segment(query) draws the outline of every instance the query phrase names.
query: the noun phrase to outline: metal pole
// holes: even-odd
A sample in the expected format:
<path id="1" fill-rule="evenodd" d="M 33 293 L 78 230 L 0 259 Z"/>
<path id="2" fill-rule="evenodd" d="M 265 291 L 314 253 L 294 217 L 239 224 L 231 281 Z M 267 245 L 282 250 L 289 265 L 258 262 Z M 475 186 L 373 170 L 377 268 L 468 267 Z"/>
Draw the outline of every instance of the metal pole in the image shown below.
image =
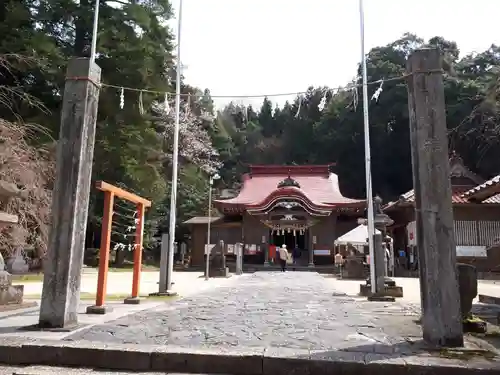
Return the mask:
<path id="1" fill-rule="evenodd" d="M 207 235 L 207 244 L 205 252 L 206 254 L 206 265 L 205 276 L 205 280 L 209 280 L 209 269 L 210 241 L 211 217 L 211 205 L 212 189 L 212 185 L 213 181 L 211 176 L 210 178 L 209 183 L 209 193 L 208 214 Z"/>
<path id="2" fill-rule="evenodd" d="M 93 24 L 93 29 L 91 46 L 91 50 L 90 59 L 93 64 L 95 62 L 96 50 L 97 39 L 98 25 L 99 14 L 100 0 L 96 0 L 95 3 L 94 17 Z"/>
<path id="3" fill-rule="evenodd" d="M 371 174 L 371 160 L 370 145 L 369 124 L 368 97 L 367 72 L 365 50 L 364 16 L 363 0 L 359 0 L 360 25 L 361 43 L 362 67 L 363 93 L 364 130 L 365 156 L 366 187 L 367 201 L 367 213 L 368 235 L 370 262 L 370 271 L 371 289 L 372 293 L 376 293 L 374 244 L 374 223 L 373 200 Z"/>
<path id="4" fill-rule="evenodd" d="M 176 92 L 176 100 L 175 107 L 176 113 L 174 134 L 172 165 L 172 172 L 170 209 L 169 232 L 169 254 L 168 261 L 167 284 L 167 290 L 171 290 L 172 284 L 173 263 L 174 253 L 175 234 L 176 222 L 176 206 L 178 171 L 179 134 L 180 122 L 180 111 L 181 89 L 181 36 L 182 14 L 182 0 L 180 0 L 179 3 L 178 22 L 177 39 L 177 57 Z"/>

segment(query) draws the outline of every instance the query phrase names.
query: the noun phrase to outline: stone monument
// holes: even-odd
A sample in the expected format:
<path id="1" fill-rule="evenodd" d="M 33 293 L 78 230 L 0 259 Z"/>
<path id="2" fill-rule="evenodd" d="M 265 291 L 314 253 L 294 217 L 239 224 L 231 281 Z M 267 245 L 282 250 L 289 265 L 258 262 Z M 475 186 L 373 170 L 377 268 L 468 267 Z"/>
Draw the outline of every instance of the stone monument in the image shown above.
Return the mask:
<path id="1" fill-rule="evenodd" d="M 364 279 L 365 275 L 365 269 L 362 257 L 355 255 L 348 255 L 343 266 L 344 271 L 341 278 L 350 279 Z"/>
<path id="2" fill-rule="evenodd" d="M 230 277 L 229 269 L 226 265 L 226 257 L 224 251 L 224 241 L 220 240 L 218 244 L 213 247 L 210 252 L 209 267 L 209 275 L 212 277 Z"/>
<path id="3" fill-rule="evenodd" d="M 457 271 L 458 282 L 460 298 L 460 306 L 463 324 L 463 328 L 464 332 L 485 333 L 487 330 L 487 324 L 483 321 L 473 317 L 471 313 L 473 302 L 478 293 L 478 279 L 476 267 L 468 264 L 457 263 L 456 267 Z"/>
<path id="4" fill-rule="evenodd" d="M 12 285 L 12 276 L 6 269 L 6 265 L 3 257 L 0 253 L 0 311 L 11 310 L 21 308 L 30 307 L 26 304 L 23 304 L 24 285 Z M 17 187 L 15 184 L 8 183 L 4 181 L 0 181 L 0 201 L 1 209 L 5 209 L 10 199 L 16 196 L 20 196 L 22 192 Z M 10 225 L 14 225 L 18 223 L 18 216 L 9 214 L 0 211 L 0 228 Z M 36 305 L 36 303 L 33 303 L 29 306 Z"/>
<path id="5" fill-rule="evenodd" d="M 24 274 L 28 272 L 29 272 L 29 266 L 25 258 L 23 249 L 21 248 L 17 248 L 15 254 L 7 263 L 7 268 L 10 273 L 15 274 Z"/>

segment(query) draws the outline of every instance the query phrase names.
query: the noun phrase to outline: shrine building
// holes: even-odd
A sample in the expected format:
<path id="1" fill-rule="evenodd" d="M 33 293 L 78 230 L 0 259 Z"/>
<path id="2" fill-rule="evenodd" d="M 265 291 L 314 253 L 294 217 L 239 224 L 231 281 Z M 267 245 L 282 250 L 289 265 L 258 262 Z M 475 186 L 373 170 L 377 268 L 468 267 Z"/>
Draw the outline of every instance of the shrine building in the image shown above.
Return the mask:
<path id="1" fill-rule="evenodd" d="M 211 245 L 223 239 L 227 253 L 231 254 L 238 243 L 244 244 L 244 263 L 262 264 L 274 261 L 276 248 L 286 244 L 288 249 L 299 248 L 301 252 L 300 265 L 333 264 L 334 241 L 341 235 L 356 227 L 357 219 L 365 215 L 366 200 L 345 198 L 340 191 L 338 176 L 331 171 L 332 165 L 285 166 L 267 165 L 251 165 L 249 172 L 242 177 L 242 187 L 239 193 L 232 198 L 215 200 L 214 205 L 221 215 L 210 219 L 211 229 Z M 207 238 L 208 217 L 195 217 L 184 223 L 191 226 L 191 265 L 198 266 L 203 264 Z"/>
<path id="2" fill-rule="evenodd" d="M 453 152 L 449 160 L 450 166 L 450 179 L 454 220 L 454 230 L 457 262 L 473 264 L 481 272 L 500 272 L 500 257 L 496 257 L 494 263 L 488 255 L 488 249 L 497 244 L 500 237 L 500 185 L 497 186 L 498 176 L 486 182 L 479 176 L 471 172 L 464 164 L 462 158 Z M 389 235 L 394 239 L 394 247 L 397 254 L 404 258 L 411 259 L 410 263 L 417 259 L 418 251 L 416 240 L 415 203 L 414 191 L 410 190 L 400 196 L 398 200 L 390 202 L 384 207 L 384 212 L 394 220 L 394 224 L 388 228 Z M 398 276 L 418 276 L 418 272 L 409 273 L 400 269 L 400 273 L 396 272 Z M 407 261 L 399 260 L 400 265 Z"/>

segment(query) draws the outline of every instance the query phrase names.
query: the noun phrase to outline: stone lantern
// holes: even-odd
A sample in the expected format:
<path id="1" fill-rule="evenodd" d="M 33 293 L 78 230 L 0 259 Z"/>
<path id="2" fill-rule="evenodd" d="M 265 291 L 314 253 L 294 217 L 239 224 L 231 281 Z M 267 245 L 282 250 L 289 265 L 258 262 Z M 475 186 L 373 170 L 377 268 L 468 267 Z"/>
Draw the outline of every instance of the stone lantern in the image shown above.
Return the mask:
<path id="1" fill-rule="evenodd" d="M 378 301 L 395 301 L 395 297 L 403 297 L 403 291 L 401 287 L 396 286 L 395 282 L 387 276 L 386 248 L 385 244 L 387 227 L 393 224 L 394 222 L 389 216 L 383 213 L 382 208 L 382 200 L 378 195 L 374 199 L 374 228 L 381 232 L 374 234 L 374 257 L 373 261 L 375 265 L 376 294 L 373 294 L 371 290 L 371 282 L 370 278 L 366 279 L 366 284 L 360 284 L 360 294 L 368 297 L 369 300 Z"/>

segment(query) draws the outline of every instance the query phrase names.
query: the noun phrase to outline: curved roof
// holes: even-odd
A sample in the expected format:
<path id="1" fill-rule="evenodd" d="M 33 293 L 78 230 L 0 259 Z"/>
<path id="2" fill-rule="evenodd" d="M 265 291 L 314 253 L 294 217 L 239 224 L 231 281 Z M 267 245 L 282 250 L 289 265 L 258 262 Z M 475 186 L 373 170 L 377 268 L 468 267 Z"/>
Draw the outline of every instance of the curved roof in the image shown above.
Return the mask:
<path id="1" fill-rule="evenodd" d="M 329 165 L 314 166 L 251 166 L 251 172 L 243 176 L 243 186 L 238 196 L 230 199 L 222 200 L 215 200 L 216 204 L 224 207 L 238 206 L 242 208 L 252 208 L 263 207 L 270 203 L 279 197 L 297 196 L 302 197 L 315 207 L 323 210 L 327 208 L 332 209 L 338 206 L 347 206 L 351 205 L 356 206 L 363 205 L 366 201 L 347 198 L 341 194 L 338 181 L 338 177 L 336 174 L 329 172 Z M 288 178 L 294 179 L 298 186 L 288 186 L 279 188 L 278 185 Z"/>

